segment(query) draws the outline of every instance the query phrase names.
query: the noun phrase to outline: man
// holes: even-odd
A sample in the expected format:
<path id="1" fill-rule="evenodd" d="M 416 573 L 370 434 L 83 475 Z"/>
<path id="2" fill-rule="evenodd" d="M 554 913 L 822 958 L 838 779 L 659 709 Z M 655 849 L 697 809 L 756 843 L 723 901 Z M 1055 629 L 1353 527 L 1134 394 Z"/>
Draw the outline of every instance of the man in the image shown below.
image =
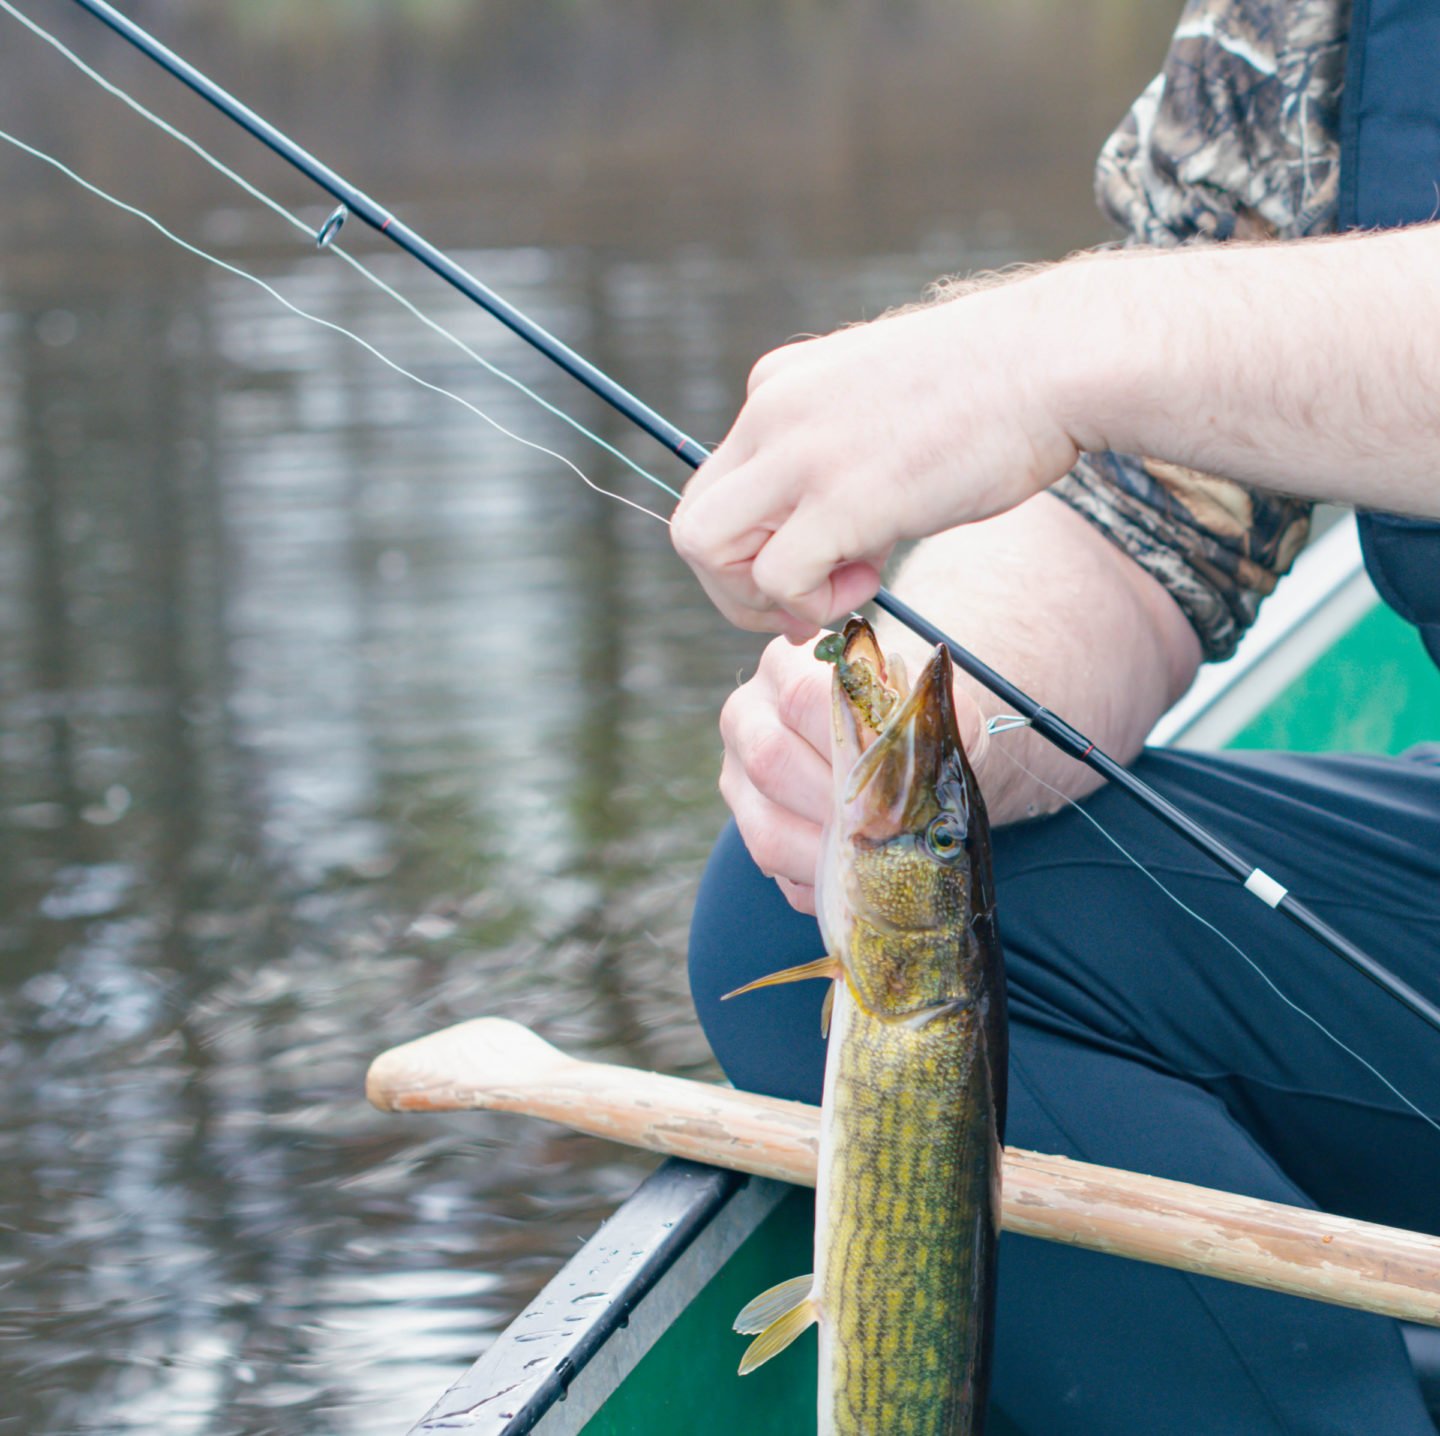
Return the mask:
<path id="1" fill-rule="evenodd" d="M 736 1084 L 817 1100 L 824 1052 L 814 1029 L 820 993 L 785 987 L 720 1008 L 719 994 L 753 977 L 819 955 L 811 885 L 828 795 L 828 678 L 803 641 L 870 597 L 897 542 L 922 539 L 895 579 L 901 595 L 1280 879 L 1425 994 L 1440 998 L 1440 762 L 1165 753 L 1139 755 L 1144 736 L 1207 659 L 1225 655 L 1302 542 L 1312 499 L 1440 520 L 1440 227 L 1431 218 L 1440 171 L 1440 2 L 1369 0 L 1350 17 L 1340 0 L 1191 0 L 1164 69 L 1102 153 L 1097 184 L 1103 204 L 1146 247 L 1088 256 L 991 284 L 949 287 L 936 303 L 767 356 L 730 435 L 686 491 L 673 539 L 721 610 L 740 626 L 782 633 L 725 709 L 722 790 L 736 818 L 706 873 L 692 934 L 692 983 L 707 1036 Z M 1440 1134 L 1389 1085 L 1289 1007 L 1216 935 L 1190 918 L 1074 811 L 997 834 L 998 902 L 1011 989 L 1011 1143 L 1401 1225 L 1440 1231 Z M 1395 1325 L 1355 1313 L 1011 1237 L 1002 1255 L 995 1404 L 1032 1436 L 1114 1433 L 1433 1433 Z M 1254 954 L 1269 979 L 1429 1114 L 1440 1114 L 1440 1036 L 1105 790 L 1084 806 L 1182 900 Z M 959 680 L 964 734 L 998 825 L 1052 811 L 1094 789 L 1093 775 L 1025 734 L 986 738 L 994 699 Z M 1381 590 L 1440 652 L 1440 525 L 1365 519 L 1366 554 Z M 1325 238 L 1339 228 L 1412 226 Z"/>

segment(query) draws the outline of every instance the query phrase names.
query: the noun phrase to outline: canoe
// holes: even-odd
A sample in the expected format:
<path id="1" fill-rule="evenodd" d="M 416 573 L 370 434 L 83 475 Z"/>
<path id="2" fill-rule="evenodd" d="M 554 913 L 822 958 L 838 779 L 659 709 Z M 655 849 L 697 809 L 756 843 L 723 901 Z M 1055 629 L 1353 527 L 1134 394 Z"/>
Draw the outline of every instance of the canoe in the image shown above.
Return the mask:
<path id="1" fill-rule="evenodd" d="M 654 1432 L 800 1436 L 815 1429 L 815 1343 L 813 1330 L 779 1361 L 741 1379 L 736 1374 L 739 1346 L 727 1333 L 739 1307 L 783 1273 L 807 1269 L 814 1217 L 811 1191 L 671 1158 L 649 1177 L 463 1376 L 432 1405 L 410 1434 L 466 1432 L 472 1435 L 625 1436 Z M 1393 752 L 1436 737 L 1434 715 L 1440 711 L 1440 677 L 1412 630 L 1382 605 L 1365 575 L 1353 522 L 1346 519 L 1311 546 L 1230 661 L 1210 667 L 1150 736 L 1154 744 Z M 1433 1414 L 1440 1422 L 1440 1329 L 1402 1326 Z M 997 1414 L 988 1425 L 991 1436 L 1025 1436 Z"/>

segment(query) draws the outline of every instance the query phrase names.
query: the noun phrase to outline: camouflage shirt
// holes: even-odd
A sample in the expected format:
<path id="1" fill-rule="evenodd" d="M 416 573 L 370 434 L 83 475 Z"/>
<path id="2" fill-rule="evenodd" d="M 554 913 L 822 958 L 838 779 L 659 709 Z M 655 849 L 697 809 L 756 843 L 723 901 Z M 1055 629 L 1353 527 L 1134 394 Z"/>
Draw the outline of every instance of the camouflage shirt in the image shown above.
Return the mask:
<path id="1" fill-rule="evenodd" d="M 1131 243 L 1171 246 L 1188 241 L 1302 237 L 1330 232 L 1336 227 L 1339 116 L 1350 0 L 1188 0 L 1161 74 L 1146 89 L 1100 154 L 1095 180 L 1100 207 L 1126 229 Z M 1089 453 L 1052 491 L 1088 519 L 1166 586 L 1192 623 L 1210 660 L 1227 656 L 1308 537 L 1311 504 L 1171 464 L 1113 453 Z"/>

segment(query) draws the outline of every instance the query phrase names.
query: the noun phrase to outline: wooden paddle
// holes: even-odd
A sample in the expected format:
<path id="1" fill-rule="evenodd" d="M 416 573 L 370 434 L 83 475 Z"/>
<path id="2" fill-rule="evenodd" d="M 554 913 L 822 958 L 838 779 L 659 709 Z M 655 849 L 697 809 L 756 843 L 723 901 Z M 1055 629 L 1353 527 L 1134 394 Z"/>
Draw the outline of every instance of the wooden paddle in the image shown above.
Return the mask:
<path id="1" fill-rule="evenodd" d="M 1440 1238 L 1008 1147 L 1003 1170 L 1003 1225 L 1009 1231 L 1440 1327 Z M 568 1057 L 519 1024 L 491 1017 L 463 1023 L 386 1052 L 373 1063 L 366 1082 L 369 1101 L 385 1111 L 502 1110 L 537 1116 L 617 1142 L 802 1185 L 815 1186 L 820 1109 L 714 1085 Z"/>

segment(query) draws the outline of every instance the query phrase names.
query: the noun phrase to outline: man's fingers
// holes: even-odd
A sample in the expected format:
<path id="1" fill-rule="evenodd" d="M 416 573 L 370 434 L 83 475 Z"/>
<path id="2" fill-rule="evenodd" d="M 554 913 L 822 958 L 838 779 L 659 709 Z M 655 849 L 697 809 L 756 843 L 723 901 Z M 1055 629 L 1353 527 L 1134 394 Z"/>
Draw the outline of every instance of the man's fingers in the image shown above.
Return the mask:
<path id="1" fill-rule="evenodd" d="M 789 904 L 796 910 L 813 916 L 817 913 L 816 890 L 812 884 L 797 883 L 785 878 L 775 878 L 777 885 Z"/>
<path id="2" fill-rule="evenodd" d="M 727 748 L 737 748 L 748 724 L 771 725 L 777 723 L 799 735 L 823 759 L 828 769 L 830 749 L 830 696 L 832 667 L 814 657 L 812 651 L 799 649 L 778 639 L 766 646 L 754 678 L 733 692 L 721 710 L 720 726 Z"/>
<path id="3" fill-rule="evenodd" d="M 749 802 L 751 789 L 764 801 L 817 827 L 828 818 L 831 781 L 828 756 L 822 756 L 819 743 L 829 744 L 821 707 L 825 690 L 805 670 L 792 670 L 782 674 L 761 674 L 731 695 L 720 711 L 720 735 L 724 740 L 724 765 L 720 772 L 720 790 L 739 819 L 740 805 Z"/>
<path id="4" fill-rule="evenodd" d="M 777 642 L 770 644 L 761 661 L 761 674 L 772 696 L 775 713 L 782 725 L 798 734 L 821 758 L 828 774 L 830 764 L 831 740 L 831 679 L 834 667 L 813 657 L 813 652 L 797 653 L 794 648 Z"/>
<path id="5" fill-rule="evenodd" d="M 785 470 L 748 461 L 732 462 L 731 451 L 740 448 L 733 437 L 705 463 L 688 483 L 671 520 L 671 536 L 678 553 L 693 567 L 729 569 L 751 560 L 767 540 L 779 520 L 791 507 Z"/>
<path id="6" fill-rule="evenodd" d="M 756 583 L 754 565 L 793 506 L 789 493 L 796 471 L 795 466 L 772 459 L 767 464 L 743 463 L 721 471 L 724 482 L 716 485 L 712 464 L 718 472 L 722 454 L 717 453 L 690 483 L 670 522 L 671 541 L 678 554 L 693 569 L 710 598 L 730 621 L 752 631 L 781 632 L 799 640 L 815 630 L 813 617 L 794 613 Z"/>
<path id="7" fill-rule="evenodd" d="M 844 564 L 833 571 L 827 580 L 810 593 L 788 600 L 786 608 L 779 611 L 800 616 L 791 620 L 797 624 L 812 620 L 818 627 L 839 627 L 843 618 L 869 602 L 880 588 L 881 572 L 869 563 L 857 562 Z"/>
<path id="8" fill-rule="evenodd" d="M 739 830 L 753 861 L 766 876 L 789 879 L 794 882 L 814 884 L 822 837 L 820 827 L 780 808 L 735 774 L 728 758 L 721 776 L 721 790 L 734 815 Z"/>
<path id="9" fill-rule="evenodd" d="M 773 442 L 764 461 L 730 459 L 741 443 L 733 435 L 691 481 L 671 521 L 671 538 L 675 549 L 696 574 L 709 597 L 731 622 L 747 630 L 779 632 L 801 642 L 820 626 L 866 602 L 879 586 L 878 565 L 889 551 L 885 537 L 877 535 L 880 552 L 869 554 L 846 515 L 794 508 L 792 489 L 802 484 L 816 456 Z"/>
<path id="10" fill-rule="evenodd" d="M 752 563 L 748 581 L 755 592 L 790 615 L 822 625 L 829 624 L 871 599 L 880 585 L 880 568 L 892 545 L 881 536 L 874 546 L 875 552 L 863 551 L 856 535 L 841 531 L 823 515 L 807 513 L 802 505 L 759 549 Z"/>
<path id="11" fill-rule="evenodd" d="M 818 827 L 829 815 L 831 785 L 830 766 L 809 743 L 790 730 L 756 718 L 742 717 L 735 733 L 733 751 L 749 782 L 764 798 Z"/>
<path id="12" fill-rule="evenodd" d="M 701 499 L 675 514 L 670 527 L 671 541 L 678 555 L 690 566 L 709 598 L 727 619 L 736 626 L 749 631 L 782 633 L 800 642 L 816 630 L 814 623 L 785 611 L 755 585 L 752 562 L 770 536 L 770 530 L 753 528 L 717 536 L 709 515 L 715 511 Z"/>
<path id="13" fill-rule="evenodd" d="M 695 567 L 694 572 L 704 590 L 721 613 L 735 626 L 752 632 L 801 634 L 804 622 L 780 610 L 755 588 L 749 577 L 749 563 L 744 563 L 732 571 L 713 572 L 703 567 Z"/>

